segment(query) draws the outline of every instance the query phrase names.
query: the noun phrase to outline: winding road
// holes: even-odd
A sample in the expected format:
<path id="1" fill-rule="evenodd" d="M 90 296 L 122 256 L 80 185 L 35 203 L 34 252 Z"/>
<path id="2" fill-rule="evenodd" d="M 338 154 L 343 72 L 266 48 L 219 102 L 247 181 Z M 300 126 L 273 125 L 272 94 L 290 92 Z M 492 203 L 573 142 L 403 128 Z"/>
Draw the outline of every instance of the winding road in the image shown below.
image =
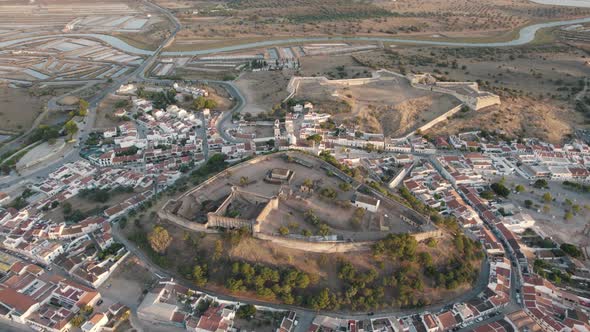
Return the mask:
<path id="1" fill-rule="evenodd" d="M 115 80 L 89 100 L 89 113 L 78 136 L 78 141 L 84 141 L 94 124 L 98 104 L 108 95 L 115 92 L 120 85 L 127 82 L 169 83 L 171 81 L 146 78 L 146 74 L 160 55 L 169 56 L 180 56 L 201 55 L 221 52 L 242 50 L 273 45 L 328 41 L 368 41 L 458 47 L 502 47 L 523 45 L 532 42 L 535 38 L 535 33 L 541 29 L 590 22 L 590 17 L 572 20 L 543 23 L 526 26 L 520 29 L 518 38 L 509 41 L 488 43 L 449 42 L 428 40 L 376 37 L 353 36 L 292 38 L 246 43 L 210 49 L 179 52 L 162 51 L 171 44 L 180 30 L 181 25 L 177 18 L 168 10 L 146 0 L 146 4 L 160 12 L 170 20 L 174 26 L 169 36 L 154 51 L 137 48 L 116 37 L 99 34 L 59 34 L 24 38 L 0 42 L 0 49 L 28 41 L 36 41 L 58 37 L 85 37 L 99 40 L 113 47 L 126 52 L 146 56 L 145 60 L 134 71 Z M 224 131 L 234 112 L 240 112 L 248 102 L 239 90 L 232 82 L 212 81 L 203 80 L 202 83 L 214 83 L 224 86 L 236 102 L 232 110 L 223 113 L 216 125 L 217 130 L 222 137 L 228 141 L 235 143 L 235 139 Z M 80 147 L 73 147 L 63 158 L 23 177 L 17 177 L 0 180 L 3 185 L 11 185 L 16 184 L 26 179 L 32 180 L 36 177 L 44 177 L 56 168 L 65 163 L 79 159 Z M 120 232 L 117 225 L 113 229 L 113 236 L 120 242 L 126 245 L 129 250 L 146 263 L 150 270 L 164 276 L 179 277 L 172 273 L 165 271 L 151 262 L 142 251 L 124 237 Z M 477 295 L 487 284 L 487 277 L 489 273 L 489 264 L 483 264 L 481 276 L 473 289 L 450 301 L 428 307 L 428 310 L 435 311 L 450 303 L 464 301 Z M 365 314 L 352 314 L 344 312 L 332 313 L 333 316 L 359 319 L 365 319 L 398 315 L 405 315 L 427 310 L 424 308 L 419 310 L 401 310 L 378 313 L 374 316 Z M 307 320 L 315 315 L 314 311 L 290 306 L 273 304 L 273 307 L 297 311 L 298 315 Z M 233 300 L 241 300 L 230 296 L 216 295 L 222 298 Z M 249 303 L 264 305 L 269 304 L 248 299 Z M 192 284 L 177 278 L 178 282 L 185 283 L 190 287 L 195 288 Z"/>

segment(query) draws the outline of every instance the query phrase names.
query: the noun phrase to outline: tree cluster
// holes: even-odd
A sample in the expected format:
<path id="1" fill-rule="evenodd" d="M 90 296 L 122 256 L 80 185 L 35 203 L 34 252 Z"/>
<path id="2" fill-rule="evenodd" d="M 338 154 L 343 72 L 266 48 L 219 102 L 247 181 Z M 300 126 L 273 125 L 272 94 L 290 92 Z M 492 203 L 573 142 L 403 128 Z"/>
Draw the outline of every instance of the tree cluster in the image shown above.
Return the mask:
<path id="1" fill-rule="evenodd" d="M 235 292 L 254 291 L 258 296 L 269 299 L 273 299 L 278 298 L 286 304 L 302 304 L 304 300 L 301 291 L 307 289 L 310 285 L 310 278 L 308 274 L 293 268 L 282 269 L 259 265 L 255 265 L 245 262 L 233 262 L 231 265 L 231 271 L 230 276 L 227 280 L 225 285 L 230 291 Z"/>

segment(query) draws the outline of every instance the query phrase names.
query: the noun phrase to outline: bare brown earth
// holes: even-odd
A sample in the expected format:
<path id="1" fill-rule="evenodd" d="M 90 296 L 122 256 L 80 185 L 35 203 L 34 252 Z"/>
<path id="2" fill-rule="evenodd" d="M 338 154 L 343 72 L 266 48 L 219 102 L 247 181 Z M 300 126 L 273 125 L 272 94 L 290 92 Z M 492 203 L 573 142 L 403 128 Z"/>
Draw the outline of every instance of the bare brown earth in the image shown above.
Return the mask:
<path id="1" fill-rule="evenodd" d="M 349 86 L 334 84 L 320 84 L 316 82 L 302 82 L 299 87 L 296 98 L 312 101 L 321 112 L 327 112 L 333 114 L 333 119 L 337 122 L 352 123 L 358 125 L 360 130 L 377 133 L 382 133 L 388 136 L 399 137 L 417 128 L 447 111 L 460 103 L 455 98 L 442 94 L 413 88 L 406 79 L 396 78 L 392 81 L 386 80 L 355 86 Z M 349 111 L 342 107 L 342 103 L 349 106 Z"/>
<path id="2" fill-rule="evenodd" d="M 534 22 L 584 16 L 590 13 L 589 9 L 540 5 L 526 0 L 450 0 L 427 0 L 423 1 L 405 0 L 392 1 L 388 0 L 355 1 L 343 0 L 306 0 L 296 1 L 280 0 L 184 1 L 158 0 L 159 4 L 172 9 L 180 19 L 184 27 L 178 35 L 176 43 L 180 45 L 194 41 L 198 42 L 208 39 L 214 39 L 222 43 L 227 40 L 238 43 L 248 37 L 249 41 L 298 36 L 370 35 L 381 36 L 404 36 L 417 35 L 437 37 L 471 38 L 476 37 L 505 38 L 510 31 L 527 24 Z"/>
<path id="3" fill-rule="evenodd" d="M 499 94 L 502 99 L 502 106 L 476 112 L 460 113 L 452 120 L 439 124 L 428 133 L 432 135 L 453 134 L 464 130 L 483 129 L 502 132 L 512 137 L 520 136 L 537 137 L 553 142 L 560 142 L 571 134 L 575 128 L 586 128 L 588 121 L 578 112 L 574 111 L 574 99 L 590 69 L 585 63 L 587 59 L 587 53 L 577 48 L 558 43 L 553 45 L 542 45 L 512 48 L 488 49 L 463 49 L 408 47 L 362 53 L 354 56 L 357 61 L 373 68 L 385 68 L 400 72 L 431 72 L 441 80 L 460 81 L 478 81 L 482 89 Z"/>
<path id="4" fill-rule="evenodd" d="M 30 127 L 36 117 L 43 112 L 48 100 L 54 96 L 62 94 L 71 89 L 66 87 L 58 88 L 13 88 L 6 84 L 0 84 L 0 119 L 0 130 L 4 130 L 14 132 L 24 131 Z"/>
<path id="5" fill-rule="evenodd" d="M 324 76 L 331 79 L 343 79 L 350 78 L 371 77 L 370 68 L 358 62 L 350 55 L 320 55 L 318 56 L 307 56 L 300 59 L 301 68 L 298 74 L 302 76 Z"/>
<path id="6" fill-rule="evenodd" d="M 94 126 L 97 128 L 105 128 L 117 126 L 120 121 L 124 121 L 120 118 L 116 118 L 113 114 L 116 108 L 115 105 L 118 101 L 122 100 L 129 99 L 128 97 L 118 96 L 109 96 L 100 102 L 97 108 L 97 113 Z"/>
<path id="7" fill-rule="evenodd" d="M 537 137 L 550 142 L 560 142 L 572 134 L 572 125 L 583 123 L 583 119 L 580 115 L 569 110 L 561 109 L 549 104 L 545 104 L 534 99 L 524 97 L 515 99 L 499 107 L 493 107 L 481 110 L 477 112 L 460 113 L 451 120 L 437 125 L 426 133 L 432 136 L 449 134 L 472 130 L 485 129 L 505 134 L 510 137 Z"/>
<path id="8" fill-rule="evenodd" d="M 460 102 L 453 97 L 443 95 L 438 98 L 423 97 L 402 102 L 380 114 L 376 114 L 375 117 L 381 125 L 386 136 L 395 137 L 401 136 L 421 125 L 425 124 L 439 115 L 458 105 Z"/>
<path id="9" fill-rule="evenodd" d="M 248 102 L 246 106 L 242 111 L 243 114 L 250 113 L 254 115 L 269 111 L 277 104 L 281 103 L 281 101 L 289 95 L 286 90 L 290 77 L 289 72 L 271 71 L 264 71 L 262 72 L 254 72 L 244 73 L 236 82 L 236 84 Z"/>
<path id="10" fill-rule="evenodd" d="M 222 241 L 224 249 L 219 262 L 210 262 L 209 269 L 209 281 L 204 288 L 221 293 L 229 293 L 223 284 L 228 277 L 224 268 L 225 262 L 238 261 L 244 261 L 255 264 L 286 268 L 296 268 L 309 274 L 313 290 L 319 290 L 326 287 L 337 289 L 343 285 L 338 276 L 339 265 L 346 260 L 351 263 L 360 271 L 365 271 L 372 268 L 380 271 L 381 269 L 370 252 L 357 252 L 352 256 L 348 254 L 324 254 L 312 253 L 286 248 L 264 241 L 246 237 L 235 246 L 230 245 L 222 236 L 215 234 L 208 234 L 191 232 L 166 222 L 161 225 L 167 229 L 173 240 L 165 255 L 165 261 L 170 272 L 189 266 L 196 261 L 202 262 L 207 261 L 212 257 L 216 241 Z M 470 285 L 462 285 L 453 290 L 439 289 L 434 289 L 429 281 L 424 283 L 424 291 L 414 293 L 415 297 L 429 299 L 429 303 L 436 304 L 465 292 L 469 289 Z M 443 264 L 456 253 L 450 235 L 445 235 L 435 248 L 430 248 L 423 244 L 419 245 L 418 252 L 427 251 L 432 255 L 435 264 Z M 139 216 L 137 222 L 129 222 L 123 231 L 129 235 L 139 232 L 149 232 L 158 221 L 146 213 Z M 281 302 L 276 298 L 262 298 L 255 293 L 247 291 L 232 293 L 236 297 L 262 300 L 274 303 Z M 400 266 L 386 261 L 383 271 L 384 275 L 392 275 Z M 412 269 L 420 269 L 418 262 L 410 264 Z M 394 294 L 388 294 L 388 298 L 395 298 Z M 474 262 L 474 266 L 478 266 L 479 262 Z"/>
<path id="11" fill-rule="evenodd" d="M 31 123 L 35 118 L 37 116 L 42 113 L 44 105 L 43 99 L 47 99 L 49 98 L 33 97 L 29 94 L 28 89 L 12 88 L 4 85 L 0 87 L 0 102 L 2 105 L 0 112 L 0 120 L 2 123 L 1 129 L 12 131 L 19 131 L 27 129 L 27 125 Z"/>

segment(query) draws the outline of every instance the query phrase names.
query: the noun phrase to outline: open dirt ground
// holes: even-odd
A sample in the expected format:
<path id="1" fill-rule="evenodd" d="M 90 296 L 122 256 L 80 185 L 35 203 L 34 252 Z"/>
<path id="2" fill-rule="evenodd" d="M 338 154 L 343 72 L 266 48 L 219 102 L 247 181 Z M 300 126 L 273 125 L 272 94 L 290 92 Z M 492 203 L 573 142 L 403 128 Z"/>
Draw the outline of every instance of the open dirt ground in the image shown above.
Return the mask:
<path id="1" fill-rule="evenodd" d="M 300 59 L 301 68 L 299 71 L 299 76 L 324 76 L 330 79 L 340 79 L 366 77 L 371 77 L 370 68 L 358 62 L 350 55 L 323 55 L 319 56 L 307 56 Z"/>
<path id="2" fill-rule="evenodd" d="M 312 253 L 281 247 L 268 242 L 248 237 L 244 238 L 238 243 L 233 245 L 223 236 L 216 234 L 197 233 L 183 229 L 173 224 L 165 222 L 159 224 L 166 228 L 173 240 L 165 255 L 169 271 L 186 269 L 188 262 L 201 262 L 210 260 L 217 242 L 221 241 L 223 245 L 223 250 L 219 261 L 211 261 L 208 269 L 209 281 L 204 288 L 221 293 L 228 293 L 227 289 L 223 286 L 228 277 L 227 262 L 244 261 L 254 264 L 285 268 L 295 268 L 309 274 L 311 282 L 311 291 L 316 292 L 325 287 L 338 290 L 343 286 L 341 281 L 338 277 L 339 267 L 342 262 L 347 261 L 351 263 L 360 271 L 366 271 L 371 268 L 382 272 L 384 276 L 390 276 L 401 267 L 396 263 L 386 262 L 384 266 L 378 266 L 370 252 L 359 252 L 354 254 L 354 259 L 348 254 L 324 254 Z M 438 240 L 438 245 L 432 249 L 424 244 L 419 244 L 417 252 L 429 252 L 433 259 L 434 264 L 445 265 L 455 254 L 452 237 L 447 233 L 443 238 Z M 424 290 L 415 292 L 415 297 L 429 299 L 430 303 L 436 304 L 470 290 L 470 285 L 464 284 L 453 290 L 435 289 L 430 281 L 425 281 Z M 158 221 L 154 218 L 141 215 L 137 223 L 129 223 L 124 230 L 126 234 L 133 234 L 137 232 L 149 232 Z M 262 298 L 254 292 L 247 292 L 230 293 L 235 297 L 246 299 L 256 298 L 271 302 L 280 302 L 277 299 Z M 420 269 L 418 263 L 412 263 L 411 269 Z M 386 296 L 393 299 L 396 295 L 387 291 Z M 135 282 L 132 289 L 136 289 L 141 283 Z M 480 262 L 474 262 L 474 266 L 479 266 Z M 393 305 L 394 301 L 387 301 Z"/>
<path id="3" fill-rule="evenodd" d="M 508 196 L 508 200 L 516 206 L 521 208 L 523 213 L 530 214 L 536 222 L 534 228 L 539 230 L 544 234 L 553 238 L 560 243 L 571 243 L 581 247 L 587 247 L 590 251 L 590 240 L 584 231 L 588 224 L 587 217 L 590 213 L 590 194 L 586 193 L 581 193 L 566 189 L 560 182 L 549 182 L 549 189 L 538 189 L 531 186 L 529 182 L 519 177 L 507 177 L 506 182 L 509 186 L 521 184 L 525 186 L 526 190 L 525 192 Z M 572 207 L 565 203 L 566 199 L 570 199 L 573 205 L 579 205 L 580 211 L 574 215 L 571 219 L 567 220 L 564 217 L 567 210 L 572 210 Z M 549 202 L 543 201 L 543 195 L 548 192 L 550 193 L 553 199 Z M 527 209 L 524 204 L 524 200 L 530 200 L 534 203 L 533 208 Z"/>
<path id="4" fill-rule="evenodd" d="M 476 128 L 503 132 L 512 137 L 520 136 L 536 137 L 553 142 L 560 142 L 576 128 L 583 128 L 587 126 L 587 120 L 579 113 L 574 110 L 574 96 L 583 86 L 583 80 L 590 72 L 590 68 L 586 64 L 587 52 L 566 45 L 556 44 L 509 48 L 491 49 L 461 48 L 457 49 L 413 47 L 397 48 L 393 50 L 369 52 L 353 56 L 358 61 L 374 68 L 386 68 L 400 72 L 429 72 L 443 80 L 466 81 L 476 81 L 480 83 L 480 88 L 501 95 L 502 106 L 482 110 L 478 112 L 460 113 L 452 120 L 439 124 L 428 132 L 432 135 L 451 134 Z"/>
<path id="5" fill-rule="evenodd" d="M 0 121 L 2 125 L 0 129 L 4 130 L 17 132 L 26 130 L 37 116 L 41 114 L 48 98 L 31 96 L 27 89 L 17 88 L 11 88 L 5 85 L 0 85 L 0 101 L 2 105 L 0 112 Z"/>
<path id="6" fill-rule="evenodd" d="M 320 164 L 315 159 L 308 159 L 315 167 L 310 169 L 295 163 L 285 161 L 281 156 L 273 156 L 263 161 L 234 170 L 228 176 L 221 178 L 186 196 L 183 200 L 183 207 L 177 212 L 182 216 L 190 220 L 204 220 L 205 214 L 201 209 L 205 202 L 212 201 L 217 207 L 229 195 L 232 186 L 238 187 L 242 190 L 270 197 L 276 196 L 281 189 L 290 188 L 295 194 L 288 199 L 281 199 L 278 209 L 272 212 L 261 227 L 261 232 L 269 234 L 278 234 L 281 227 L 288 227 L 291 234 L 300 234 L 305 229 L 315 234 L 318 227 L 305 221 L 305 212 L 312 211 L 318 217 L 321 223 L 325 223 L 330 228 L 331 234 L 339 235 L 346 239 L 358 241 L 381 239 L 385 235 L 379 227 L 380 219 L 383 218 L 383 225 L 389 227 L 390 231 L 397 233 L 403 233 L 413 231 L 411 226 L 403 222 L 397 217 L 399 213 L 396 207 L 389 205 L 384 202 L 376 213 L 365 212 L 358 226 L 353 225 L 352 220 L 355 209 L 350 203 L 355 192 L 352 188 L 344 190 L 339 187 L 342 181 L 336 177 L 328 176 L 324 170 L 320 169 Z M 295 173 L 290 183 L 282 186 L 265 182 L 264 179 L 269 171 L 276 168 L 290 169 Z M 300 192 L 300 187 L 307 181 L 312 181 L 314 190 L 312 193 Z M 333 190 L 334 197 L 329 197 L 320 193 L 324 190 Z M 245 206 L 241 210 L 242 215 L 247 214 Z"/>
<path id="7" fill-rule="evenodd" d="M 278 71 L 263 71 L 261 72 L 251 72 L 241 75 L 236 84 L 248 102 L 246 106 L 242 111 L 242 114 L 250 113 L 254 115 L 270 111 L 276 105 L 289 95 L 286 89 L 291 76 L 286 72 Z"/>
<path id="8" fill-rule="evenodd" d="M 411 0 L 372 0 L 368 1 L 326 0 L 322 1 L 312 0 L 296 1 L 274 0 L 204 1 L 183 1 L 157 0 L 159 4 L 172 9 L 180 19 L 184 28 L 179 34 L 176 43 L 180 45 L 205 39 L 219 40 L 220 45 L 227 42 L 238 43 L 246 38 L 253 41 L 280 37 L 336 35 L 413 36 L 418 35 L 435 38 L 466 38 L 481 37 L 490 39 L 509 38 L 518 27 L 535 22 L 588 15 L 590 10 L 586 8 L 560 7 L 538 4 L 525 0 L 495 0 L 491 1 L 479 0 L 454 0 L 450 1 L 428 0 L 418 2 Z"/>
<path id="9" fill-rule="evenodd" d="M 118 193 L 110 196 L 107 201 L 103 203 L 93 201 L 89 198 L 83 198 L 78 195 L 71 198 L 65 201 L 71 204 L 72 210 L 78 210 L 88 215 L 96 215 L 99 210 L 112 206 L 129 198 L 135 194 L 133 193 Z M 53 220 L 56 222 L 60 222 L 64 221 L 64 216 L 63 209 L 61 205 L 45 213 L 45 215 L 49 220 Z"/>
<path id="10" fill-rule="evenodd" d="M 296 98 L 312 101 L 320 112 L 334 113 L 333 118 L 336 122 L 351 122 L 359 125 L 360 130 L 377 133 L 382 133 L 387 136 L 394 137 L 399 137 L 413 130 L 444 113 L 460 103 L 455 98 L 442 94 L 413 88 L 406 79 L 396 77 L 391 80 L 381 80 L 361 85 L 349 86 L 334 83 L 302 82 L 296 94 Z M 350 105 L 350 112 L 334 112 L 330 107 L 337 101 Z"/>
<path id="11" fill-rule="evenodd" d="M 42 113 L 50 98 L 56 95 L 62 94 L 72 88 L 67 87 L 53 88 L 40 88 L 36 87 L 30 88 L 14 88 L 6 84 L 0 83 L 0 102 L 2 106 L 0 108 L 0 131 L 4 131 L 16 133 L 29 129 L 34 120 Z"/>

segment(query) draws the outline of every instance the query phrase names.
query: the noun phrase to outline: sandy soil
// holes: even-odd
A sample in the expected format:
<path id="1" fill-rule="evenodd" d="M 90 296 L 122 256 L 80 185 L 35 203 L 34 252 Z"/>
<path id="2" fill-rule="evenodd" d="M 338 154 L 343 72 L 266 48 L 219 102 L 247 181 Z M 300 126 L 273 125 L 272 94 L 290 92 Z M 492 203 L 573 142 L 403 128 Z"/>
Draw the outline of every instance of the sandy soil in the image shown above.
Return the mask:
<path id="1" fill-rule="evenodd" d="M 537 189 L 530 185 L 529 182 L 519 177 L 506 177 L 508 186 L 520 184 L 525 185 L 526 191 L 522 193 L 510 195 L 508 200 L 518 207 L 522 207 L 522 212 L 530 214 L 536 221 L 535 228 L 540 230 L 545 234 L 552 237 L 560 243 L 566 242 L 574 244 L 581 247 L 587 247 L 590 251 L 590 241 L 587 235 L 583 233 L 584 229 L 588 224 L 587 217 L 590 212 L 590 195 L 569 190 L 564 188 L 560 182 L 549 182 L 549 189 Z M 566 210 L 570 209 L 565 203 L 566 198 L 570 200 L 575 204 L 579 204 L 582 210 L 569 220 L 565 220 L 564 217 Z M 554 200 L 550 202 L 544 202 L 542 197 L 547 191 L 551 194 Z M 524 205 L 524 200 L 530 200 L 534 202 L 533 209 L 526 209 Z M 545 204 L 549 207 L 549 211 L 544 211 Z"/>
<path id="2" fill-rule="evenodd" d="M 37 116 L 42 113 L 44 108 L 47 104 L 48 100 L 54 96 L 62 94 L 73 88 L 66 87 L 54 88 L 40 88 L 36 87 L 30 88 L 12 88 L 5 84 L 0 84 L 0 102 L 2 106 L 0 108 L 0 130 L 12 132 L 20 132 L 29 128 Z"/>
<path id="3" fill-rule="evenodd" d="M 585 118 L 573 110 L 573 97 L 582 79 L 588 75 L 589 70 L 585 53 L 578 49 L 558 44 L 553 45 L 521 47 L 491 51 L 487 49 L 462 49 L 409 47 L 354 55 L 358 61 L 376 68 L 387 68 L 395 71 L 432 72 L 442 80 L 471 81 L 480 82 L 480 88 L 499 94 L 502 100 L 502 105 L 473 113 L 460 113 L 451 121 L 439 124 L 430 131 L 431 135 L 452 134 L 465 130 L 484 128 L 491 131 L 500 130 L 511 136 L 524 135 L 528 137 L 537 137 L 554 142 L 560 142 L 577 127 L 587 127 Z"/>
<path id="4" fill-rule="evenodd" d="M 137 308 L 141 301 L 142 294 L 143 290 L 147 289 L 156 279 L 152 274 L 136 256 L 130 255 L 99 289 L 103 297 L 111 301 L 121 303 L 131 308 Z"/>
<path id="5" fill-rule="evenodd" d="M 57 101 L 58 104 L 60 105 L 67 106 L 71 106 L 75 105 L 79 102 L 79 98 L 74 96 L 65 96 Z"/>
<path id="6" fill-rule="evenodd" d="M 319 35 L 370 35 L 389 36 L 428 35 L 441 37 L 448 36 L 467 38 L 478 36 L 494 38 L 504 35 L 521 26 L 539 21 L 582 16 L 590 14 L 589 8 L 559 7 L 538 4 L 525 0 L 454 0 L 450 1 L 428 0 L 418 2 L 411 0 L 390 1 L 386 0 L 375 0 L 359 3 L 342 0 L 313 1 L 309 0 L 294 2 L 278 0 L 224 1 L 207 2 L 203 1 L 188 1 L 178 2 L 167 0 L 157 0 L 161 5 L 174 9 L 183 24 L 184 28 L 178 36 L 177 43 L 182 44 L 183 40 L 208 39 L 232 40 L 239 43 L 240 38 L 256 38 L 285 37 Z"/>
<path id="7" fill-rule="evenodd" d="M 71 198 L 65 201 L 70 203 L 72 207 L 72 210 L 79 210 L 86 213 L 95 209 L 103 207 L 108 207 L 112 206 L 129 198 L 136 193 L 120 193 L 116 195 L 111 195 L 110 199 L 103 203 L 95 202 L 89 199 L 83 198 L 78 195 Z M 63 209 L 61 205 L 47 212 L 45 212 L 45 216 L 50 220 L 54 220 L 56 222 L 60 222 L 64 221 Z"/>
<path id="8" fill-rule="evenodd" d="M 115 110 L 115 106 L 116 102 L 121 100 L 130 99 L 129 97 L 117 96 L 111 95 L 101 101 L 97 108 L 97 114 L 95 120 L 94 128 L 107 128 L 117 126 L 120 121 L 120 119 L 113 116 Z"/>
<path id="9" fill-rule="evenodd" d="M 27 129 L 36 117 L 42 113 L 45 101 L 50 98 L 32 97 L 26 89 L 14 88 L 10 88 L 6 86 L 0 86 L 0 101 L 2 104 L 2 108 L 0 112 L 0 120 L 2 123 L 1 129 L 18 132 Z"/>
<path id="10" fill-rule="evenodd" d="M 572 110 L 558 108 L 548 100 L 542 101 L 530 98 L 517 98 L 505 102 L 500 106 L 495 106 L 475 112 L 459 113 L 449 121 L 442 122 L 426 132 L 431 136 L 445 135 L 467 131 L 485 129 L 491 131 L 497 131 L 505 134 L 509 137 L 537 137 L 549 142 L 559 143 L 565 140 L 573 131 L 573 125 L 578 125 L 584 122 L 582 116 Z"/>
<path id="11" fill-rule="evenodd" d="M 273 106 L 281 102 L 288 94 L 286 88 L 290 78 L 287 72 L 271 71 L 266 71 L 262 72 L 251 72 L 241 75 L 236 84 L 248 102 L 246 107 L 242 111 L 243 114 L 248 113 L 254 115 L 270 111 Z"/>
<path id="12" fill-rule="evenodd" d="M 325 76 L 330 79 L 356 78 L 363 77 L 371 77 L 370 68 L 359 63 L 350 55 L 323 55 L 321 56 L 307 56 L 300 59 L 301 67 L 299 72 L 300 76 Z"/>
<path id="13" fill-rule="evenodd" d="M 312 101 L 320 111 L 334 114 L 333 118 L 337 122 L 352 122 L 359 125 L 361 130 L 378 133 L 382 133 L 387 136 L 398 137 L 411 131 L 440 115 L 460 103 L 454 98 L 445 95 L 428 91 L 416 89 L 410 86 L 407 80 L 400 78 L 395 78 L 391 80 L 383 80 L 362 85 L 348 86 L 337 84 L 322 84 L 315 82 L 302 82 L 295 97 Z M 336 101 L 344 102 L 352 107 L 350 112 L 340 112 L 330 108 Z"/>

